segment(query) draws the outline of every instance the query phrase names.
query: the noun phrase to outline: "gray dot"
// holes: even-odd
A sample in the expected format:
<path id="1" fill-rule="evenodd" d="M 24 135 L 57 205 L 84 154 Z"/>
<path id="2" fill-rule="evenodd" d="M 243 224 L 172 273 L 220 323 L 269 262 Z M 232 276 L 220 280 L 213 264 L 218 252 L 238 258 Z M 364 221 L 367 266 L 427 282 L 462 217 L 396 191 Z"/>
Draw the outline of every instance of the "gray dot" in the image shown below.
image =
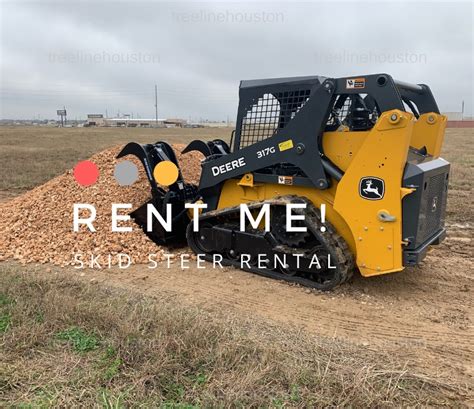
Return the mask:
<path id="1" fill-rule="evenodd" d="M 130 161 L 126 160 L 120 162 L 116 164 L 114 172 L 114 176 L 119 185 L 124 186 L 128 186 L 133 184 L 138 178 L 138 169 L 136 165 Z"/>

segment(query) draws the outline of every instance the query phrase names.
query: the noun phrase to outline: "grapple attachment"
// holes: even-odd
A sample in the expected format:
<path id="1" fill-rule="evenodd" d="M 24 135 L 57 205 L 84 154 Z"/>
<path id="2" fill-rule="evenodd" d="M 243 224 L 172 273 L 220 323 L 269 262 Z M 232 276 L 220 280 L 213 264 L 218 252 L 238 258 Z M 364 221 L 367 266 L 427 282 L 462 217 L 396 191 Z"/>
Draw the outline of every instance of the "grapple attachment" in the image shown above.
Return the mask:
<path id="1" fill-rule="evenodd" d="M 140 144 L 132 142 L 126 145 L 116 157 L 119 158 L 129 155 L 133 155 L 137 157 L 143 165 L 151 187 L 151 198 L 145 203 L 130 214 L 135 221 L 154 242 L 161 244 L 177 244 L 184 243 L 186 229 L 189 219 L 187 212 L 184 206 L 186 202 L 192 201 L 195 199 L 197 192 L 196 186 L 184 182 L 175 153 L 170 145 L 164 142 L 157 142 L 153 144 Z M 159 180 L 159 168 L 155 168 L 162 162 L 170 162 L 174 164 L 178 171 L 176 181 L 167 187 L 159 184 L 156 178 Z M 167 217 L 167 204 L 171 204 L 172 214 L 172 229 L 168 233 L 159 222 L 153 216 L 151 225 L 147 227 L 147 208 L 149 204 L 154 206 L 165 221 Z"/>

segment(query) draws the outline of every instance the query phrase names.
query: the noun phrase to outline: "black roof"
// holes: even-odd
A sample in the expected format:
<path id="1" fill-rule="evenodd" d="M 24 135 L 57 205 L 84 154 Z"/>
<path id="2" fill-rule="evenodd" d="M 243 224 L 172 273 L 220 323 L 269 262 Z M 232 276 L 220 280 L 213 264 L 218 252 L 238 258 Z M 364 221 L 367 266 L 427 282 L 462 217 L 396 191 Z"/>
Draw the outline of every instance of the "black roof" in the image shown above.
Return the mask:
<path id="1" fill-rule="evenodd" d="M 247 88 L 262 87 L 272 85 L 280 85 L 291 84 L 295 85 L 299 83 L 304 84 L 319 84 L 323 82 L 327 78 L 322 76 L 302 76 L 298 77 L 277 78 L 267 79 L 244 80 L 240 82 L 240 88 Z"/>

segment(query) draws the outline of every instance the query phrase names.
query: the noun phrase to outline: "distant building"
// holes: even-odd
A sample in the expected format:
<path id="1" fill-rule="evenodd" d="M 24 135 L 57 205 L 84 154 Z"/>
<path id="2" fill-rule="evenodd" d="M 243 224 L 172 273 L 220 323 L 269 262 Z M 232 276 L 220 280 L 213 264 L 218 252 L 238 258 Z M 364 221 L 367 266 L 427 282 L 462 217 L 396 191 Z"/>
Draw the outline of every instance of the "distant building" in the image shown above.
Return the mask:
<path id="1" fill-rule="evenodd" d="M 165 125 L 163 119 L 158 119 L 158 123 L 156 119 L 138 118 L 131 118 L 127 117 L 123 118 L 105 118 L 103 114 L 87 114 L 87 121 L 84 126 L 91 127 L 89 126 L 110 127 L 164 127 Z"/>
<path id="2" fill-rule="evenodd" d="M 104 115 L 102 114 L 89 114 L 88 113 L 87 118 L 86 126 L 106 126 L 105 123 Z"/>
<path id="3" fill-rule="evenodd" d="M 206 127 L 216 128 L 235 127 L 235 123 L 234 122 L 230 122 L 224 121 L 219 122 L 215 121 L 217 122 L 206 122 L 201 125 L 204 125 Z"/>
<path id="4" fill-rule="evenodd" d="M 448 121 L 462 121 L 463 119 L 463 112 L 443 112 L 442 114 L 448 117 Z"/>
<path id="5" fill-rule="evenodd" d="M 447 125 L 448 128 L 473 128 L 474 126 L 474 122 L 471 117 L 464 116 L 463 112 L 443 112 L 442 114 L 446 116 L 447 116 L 448 120 Z"/>
<path id="6" fill-rule="evenodd" d="M 164 127 L 164 119 L 158 119 L 158 121 L 152 117 L 152 119 L 146 118 L 109 118 L 105 120 L 106 125 L 104 126 L 117 127 Z"/>
<path id="7" fill-rule="evenodd" d="M 178 128 L 190 127 L 194 128 L 201 127 L 222 127 L 235 126 L 235 124 L 224 121 L 206 121 L 190 123 L 185 119 L 177 118 L 158 119 L 158 121 L 154 118 L 132 118 L 128 115 L 118 118 L 105 118 L 103 114 L 87 114 L 87 120 L 84 126 L 89 127 L 95 126 L 102 127 L 155 127 Z"/>
<path id="8" fill-rule="evenodd" d="M 187 121 L 183 119 L 173 118 L 168 119 L 164 120 L 164 125 L 167 127 L 184 127 L 187 123 Z"/>

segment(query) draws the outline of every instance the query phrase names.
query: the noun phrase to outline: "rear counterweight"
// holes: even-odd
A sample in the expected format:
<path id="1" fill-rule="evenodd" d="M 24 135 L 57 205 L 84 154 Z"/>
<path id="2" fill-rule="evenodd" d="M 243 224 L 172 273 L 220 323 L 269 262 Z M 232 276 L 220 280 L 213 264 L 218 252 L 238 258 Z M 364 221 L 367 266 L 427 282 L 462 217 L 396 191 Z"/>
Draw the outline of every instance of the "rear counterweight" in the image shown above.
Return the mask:
<path id="1" fill-rule="evenodd" d="M 403 218 L 403 240 L 408 243 L 405 248 L 403 260 L 404 266 L 410 266 L 418 264 L 424 257 L 430 245 L 439 243 L 445 236 L 445 231 L 444 227 L 450 164 L 441 158 L 419 163 L 408 162 L 406 167 L 403 182 L 403 187 L 416 188 L 415 192 L 406 196 L 403 200 L 402 208 Z"/>

